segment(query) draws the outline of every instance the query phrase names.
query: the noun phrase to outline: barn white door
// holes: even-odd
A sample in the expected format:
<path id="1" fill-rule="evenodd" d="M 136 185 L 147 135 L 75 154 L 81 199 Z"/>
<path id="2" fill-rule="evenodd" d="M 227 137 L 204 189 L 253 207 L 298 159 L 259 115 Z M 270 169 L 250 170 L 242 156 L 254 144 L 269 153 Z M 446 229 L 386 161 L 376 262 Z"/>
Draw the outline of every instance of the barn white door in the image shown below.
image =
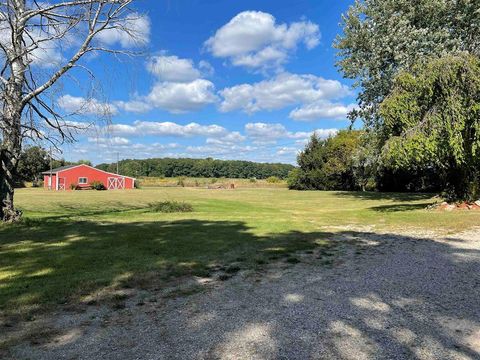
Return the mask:
<path id="1" fill-rule="evenodd" d="M 124 189 L 125 185 L 125 179 L 123 178 L 117 178 L 112 177 L 108 178 L 108 184 L 107 189 L 109 190 Z"/>
<path id="2" fill-rule="evenodd" d="M 58 185 L 58 190 L 66 190 L 66 178 L 59 178 Z"/>
<path id="3" fill-rule="evenodd" d="M 115 178 L 109 177 L 108 180 L 108 184 L 107 188 L 108 190 L 112 190 L 117 189 L 117 178 Z"/>
<path id="4" fill-rule="evenodd" d="M 125 178 L 118 178 L 117 181 L 117 189 L 124 189 L 125 187 Z"/>

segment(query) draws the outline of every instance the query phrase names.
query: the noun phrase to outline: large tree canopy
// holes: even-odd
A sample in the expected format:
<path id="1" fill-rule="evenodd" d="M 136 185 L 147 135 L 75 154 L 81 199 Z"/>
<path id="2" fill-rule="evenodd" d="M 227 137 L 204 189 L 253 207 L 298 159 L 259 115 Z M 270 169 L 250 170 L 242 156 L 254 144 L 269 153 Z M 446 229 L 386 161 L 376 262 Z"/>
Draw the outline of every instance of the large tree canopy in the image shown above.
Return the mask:
<path id="1" fill-rule="evenodd" d="M 382 151 L 384 162 L 390 164 L 395 168 L 401 168 L 414 171 L 418 169 L 433 168 L 442 178 L 448 197 L 453 199 L 478 200 L 480 183 L 480 59 L 470 55 L 461 56 L 449 56 L 416 65 L 409 71 L 402 72 L 395 80 L 392 92 L 383 102 L 380 107 L 380 114 L 385 121 L 380 136 L 386 141 Z"/>
<path id="2" fill-rule="evenodd" d="M 309 142 L 304 149 L 298 156 L 297 160 L 299 168 L 292 171 L 288 179 L 289 188 L 300 190 L 354 190 L 363 186 L 357 183 L 355 174 L 356 166 L 355 158 L 360 148 L 362 132 L 353 130 L 349 131 L 345 130 L 338 133 L 338 134 L 325 140 L 319 139 L 317 135 L 313 134 Z"/>
<path id="3" fill-rule="evenodd" d="M 356 86 L 361 88 L 358 98 L 361 112 L 352 114 L 353 117 L 360 115 L 368 127 L 375 127 L 381 123 L 381 119 L 378 115 L 378 106 L 389 93 L 392 87 L 394 77 L 402 70 L 407 69 L 417 62 L 432 57 L 453 53 L 466 52 L 480 56 L 480 5 L 478 0 L 356 0 L 354 4 L 343 18 L 343 34 L 339 35 L 335 43 L 340 58 L 338 64 L 345 77 L 356 80 Z"/>

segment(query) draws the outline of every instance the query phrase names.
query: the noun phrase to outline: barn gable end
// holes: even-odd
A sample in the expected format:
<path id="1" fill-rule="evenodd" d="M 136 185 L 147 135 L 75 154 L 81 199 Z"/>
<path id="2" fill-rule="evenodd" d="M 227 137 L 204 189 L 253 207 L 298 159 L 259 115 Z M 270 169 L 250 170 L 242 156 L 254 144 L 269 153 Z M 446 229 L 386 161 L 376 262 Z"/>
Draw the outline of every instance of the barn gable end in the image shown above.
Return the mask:
<path id="1" fill-rule="evenodd" d="M 104 171 L 85 164 L 81 164 L 79 165 L 74 165 L 57 168 L 43 173 L 44 177 L 44 187 L 48 189 L 57 190 L 69 190 L 76 187 L 83 188 L 89 188 L 93 182 L 101 182 L 107 190 L 120 189 L 133 189 L 135 180 L 134 178 Z"/>

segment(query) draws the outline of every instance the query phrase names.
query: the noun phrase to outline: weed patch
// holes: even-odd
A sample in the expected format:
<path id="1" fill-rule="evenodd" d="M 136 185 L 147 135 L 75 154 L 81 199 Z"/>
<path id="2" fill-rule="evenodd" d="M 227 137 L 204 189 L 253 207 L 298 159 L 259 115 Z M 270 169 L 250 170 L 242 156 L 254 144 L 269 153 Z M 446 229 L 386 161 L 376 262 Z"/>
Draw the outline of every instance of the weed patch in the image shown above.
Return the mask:
<path id="1" fill-rule="evenodd" d="M 162 201 L 164 202 L 160 202 L 150 203 L 149 206 L 150 211 L 155 212 L 167 213 L 188 212 L 193 212 L 193 206 L 190 204 L 185 202 L 169 201 Z"/>

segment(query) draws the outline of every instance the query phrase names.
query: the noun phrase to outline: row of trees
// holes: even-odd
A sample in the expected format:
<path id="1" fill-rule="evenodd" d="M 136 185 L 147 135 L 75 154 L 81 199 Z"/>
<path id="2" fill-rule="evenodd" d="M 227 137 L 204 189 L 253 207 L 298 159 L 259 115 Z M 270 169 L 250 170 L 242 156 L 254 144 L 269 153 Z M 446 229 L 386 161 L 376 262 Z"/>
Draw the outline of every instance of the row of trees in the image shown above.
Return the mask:
<path id="1" fill-rule="evenodd" d="M 345 130 L 327 139 L 321 139 L 314 133 L 303 151 L 299 153 L 298 158 L 299 167 L 290 172 L 287 180 L 290 189 L 301 190 L 332 190 L 361 191 L 430 192 L 442 190 L 442 183 L 435 169 L 426 169 L 407 170 L 392 166 L 388 162 L 374 161 L 370 151 L 368 133 L 363 130 Z"/>
<path id="2" fill-rule="evenodd" d="M 46 150 L 39 146 L 29 146 L 23 150 L 19 158 L 17 171 L 15 177 L 15 186 L 23 186 L 25 182 L 32 182 L 34 186 L 38 186 L 41 179 L 41 173 L 50 169 L 50 167 L 55 168 L 68 165 L 86 164 L 91 165 L 91 162 L 87 160 L 80 160 L 76 162 L 70 162 L 63 159 L 57 159 L 51 158 L 49 153 Z"/>
<path id="3" fill-rule="evenodd" d="M 121 160 L 118 165 L 121 174 L 134 177 L 148 176 L 165 177 L 174 177 L 181 176 L 215 178 L 221 177 L 234 178 L 254 178 L 263 179 L 274 176 L 280 178 L 286 178 L 288 174 L 295 167 L 287 164 L 258 163 L 246 161 L 233 161 L 217 160 L 210 158 L 205 159 L 175 158 L 159 158 L 155 159 L 135 160 Z M 115 172 L 117 168 L 117 163 L 111 164 L 100 164 L 96 168 L 111 172 Z"/>
<path id="4" fill-rule="evenodd" d="M 449 200 L 477 200 L 480 195 L 480 5 L 477 1 L 465 0 L 448 1 L 440 0 L 357 0 L 343 18 L 343 34 L 338 36 L 335 45 L 339 52 L 339 66 L 345 77 L 354 79 L 359 91 L 358 100 L 359 108 L 350 114 L 351 120 L 362 119 L 363 128 L 358 147 L 342 164 L 349 169 L 350 181 L 333 178 L 331 169 L 337 167 L 336 160 L 326 159 L 324 155 L 335 148 L 335 142 L 344 142 L 342 149 L 352 149 L 347 140 L 356 139 L 359 135 L 340 133 L 336 138 L 321 142 L 314 137 L 299 157 L 300 170 L 292 175 L 291 184 L 296 188 L 312 188 L 311 179 L 315 179 L 315 188 L 362 188 L 369 184 L 376 189 L 405 190 L 441 190 Z M 338 167 L 339 174 L 346 174 L 342 167 Z M 312 160 L 316 167 L 312 171 Z"/>

